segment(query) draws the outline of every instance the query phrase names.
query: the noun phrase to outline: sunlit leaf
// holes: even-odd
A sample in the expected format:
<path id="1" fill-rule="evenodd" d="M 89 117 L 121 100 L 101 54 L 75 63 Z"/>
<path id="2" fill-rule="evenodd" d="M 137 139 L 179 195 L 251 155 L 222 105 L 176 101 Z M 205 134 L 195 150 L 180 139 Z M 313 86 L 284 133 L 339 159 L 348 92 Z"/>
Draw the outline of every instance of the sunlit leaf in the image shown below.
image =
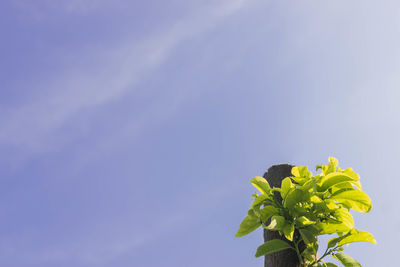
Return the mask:
<path id="1" fill-rule="evenodd" d="M 268 194 L 270 191 L 270 186 L 266 179 L 262 177 L 258 176 L 256 176 L 250 180 L 250 183 L 255 187 L 262 193 L 264 194 Z"/>
<path id="2" fill-rule="evenodd" d="M 338 164 L 338 160 L 337 159 L 333 157 L 329 157 L 329 164 L 327 165 L 317 165 L 316 170 L 321 169 L 323 174 L 324 175 L 328 175 L 330 173 L 335 172 Z"/>
<path id="3" fill-rule="evenodd" d="M 335 193 L 330 197 L 330 199 L 335 200 L 339 202 L 345 201 L 345 203 L 351 205 L 351 208 L 355 210 L 355 211 L 364 212 L 368 212 L 371 210 L 372 206 L 371 201 L 368 195 L 365 193 L 359 190 L 354 189 L 350 190 L 342 189 Z"/>
<path id="4" fill-rule="evenodd" d="M 346 228 L 352 229 L 354 226 L 354 220 L 352 216 L 348 210 L 341 208 L 342 209 L 338 209 L 334 212 L 334 216 L 341 222 L 345 225 L 348 227 Z"/>
<path id="5" fill-rule="evenodd" d="M 351 231 L 350 235 L 347 236 L 342 239 L 338 242 L 338 246 L 341 246 L 345 244 L 357 242 L 369 242 L 375 244 L 376 244 L 376 240 L 374 239 L 373 235 L 368 232 L 363 231 L 359 231 L 354 229 L 354 230 Z"/>
<path id="6" fill-rule="evenodd" d="M 352 168 L 348 168 L 344 170 L 341 171 L 344 173 L 345 173 L 355 179 L 355 180 L 359 180 L 360 178 L 360 176 L 358 174 L 354 172 Z"/>
<path id="7" fill-rule="evenodd" d="M 293 176 L 298 177 L 303 177 L 308 178 L 312 177 L 312 173 L 309 171 L 307 166 L 296 166 L 292 168 L 291 172 Z"/>
<path id="8" fill-rule="evenodd" d="M 320 191 L 322 192 L 326 190 L 332 186 L 340 183 L 350 181 L 354 181 L 354 179 L 346 174 L 344 173 L 337 172 L 333 172 L 325 176 L 321 179 L 320 186 Z"/>
<path id="9" fill-rule="evenodd" d="M 333 200 L 327 199 L 325 200 L 324 201 L 326 206 L 329 210 L 333 211 L 339 208 L 340 207 L 336 204 L 335 203 Z"/>
<path id="10" fill-rule="evenodd" d="M 345 188 L 350 189 L 354 189 L 352 183 L 348 181 L 344 181 L 346 182 L 343 182 L 336 184 L 331 187 L 332 193 L 334 193 L 340 190 Z M 354 182 L 356 181 L 351 181 Z"/>
<path id="11" fill-rule="evenodd" d="M 310 201 L 313 203 L 321 203 L 323 200 L 319 197 L 315 195 L 313 195 L 310 197 Z"/>
<path id="12" fill-rule="evenodd" d="M 352 229 L 350 228 L 346 225 L 342 223 L 317 223 L 316 225 L 320 230 L 320 234 L 331 234 L 339 232 L 344 233 L 342 232 L 347 232 Z"/>
<path id="13" fill-rule="evenodd" d="M 285 199 L 290 190 L 290 189 L 294 188 L 294 186 L 292 182 L 290 177 L 286 177 L 288 178 L 283 179 L 281 183 L 281 195 L 283 199 Z"/>

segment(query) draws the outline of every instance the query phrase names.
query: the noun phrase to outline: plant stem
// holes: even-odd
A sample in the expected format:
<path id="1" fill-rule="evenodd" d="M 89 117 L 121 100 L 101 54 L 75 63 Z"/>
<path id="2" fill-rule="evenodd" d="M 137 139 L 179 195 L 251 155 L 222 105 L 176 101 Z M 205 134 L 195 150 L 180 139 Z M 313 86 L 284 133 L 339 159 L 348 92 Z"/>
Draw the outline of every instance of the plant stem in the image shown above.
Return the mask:
<path id="1" fill-rule="evenodd" d="M 293 242 L 295 246 L 296 254 L 297 254 L 300 266 L 303 266 L 303 260 L 300 252 L 298 247 L 298 243 L 300 243 L 301 239 L 300 240 Z"/>
<path id="2" fill-rule="evenodd" d="M 313 262 L 312 264 L 315 264 L 319 262 L 325 257 L 330 254 L 330 252 L 333 250 L 329 250 L 328 252 L 329 247 L 328 249 L 328 246 L 324 253 L 318 260 Z"/>

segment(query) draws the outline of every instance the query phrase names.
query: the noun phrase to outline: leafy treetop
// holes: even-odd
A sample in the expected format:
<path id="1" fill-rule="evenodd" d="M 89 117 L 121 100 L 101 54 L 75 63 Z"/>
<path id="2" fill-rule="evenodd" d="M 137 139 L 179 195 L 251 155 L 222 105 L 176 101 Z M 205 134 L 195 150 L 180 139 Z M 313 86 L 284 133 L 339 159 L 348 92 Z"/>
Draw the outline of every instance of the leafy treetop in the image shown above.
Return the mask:
<path id="1" fill-rule="evenodd" d="M 325 257 L 329 255 L 336 259 L 346 267 L 357 267 L 362 265 L 343 252 L 343 245 L 355 242 L 364 242 L 377 243 L 371 233 L 357 230 L 354 226 L 354 221 L 350 209 L 360 212 L 369 212 L 372 207 L 370 198 L 362 189 L 359 175 L 350 168 L 342 170 L 339 166 L 336 158 L 330 157 L 328 165 L 316 165 L 316 171 L 321 170 L 321 174 L 313 175 L 306 166 L 293 167 L 291 171 L 292 176 L 283 179 L 280 188 L 271 188 L 268 182 L 262 177 L 257 176 L 250 180 L 251 184 L 258 189 L 260 193 L 252 195 L 253 200 L 247 216 L 241 223 L 236 236 L 241 237 L 248 234 L 261 226 L 266 229 L 279 232 L 286 240 L 277 239 L 271 240 L 258 247 L 255 256 L 258 257 L 286 249 L 292 249 L 296 251 L 301 266 L 308 267 L 336 267 L 334 263 L 324 262 Z M 318 235 L 334 234 L 333 238 L 329 240 L 324 254 L 319 259 L 317 255 L 318 247 Z M 301 252 L 298 245 L 302 242 L 306 245 L 306 249 Z M 282 197 L 282 201 L 278 200 L 275 194 L 277 192 Z"/>

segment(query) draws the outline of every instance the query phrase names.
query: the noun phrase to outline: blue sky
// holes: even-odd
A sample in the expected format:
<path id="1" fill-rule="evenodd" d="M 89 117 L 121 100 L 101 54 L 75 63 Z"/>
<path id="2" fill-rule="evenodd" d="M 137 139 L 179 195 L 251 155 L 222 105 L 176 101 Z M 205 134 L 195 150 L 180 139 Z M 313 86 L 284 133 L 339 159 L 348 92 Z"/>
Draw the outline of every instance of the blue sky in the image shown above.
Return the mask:
<path id="1" fill-rule="evenodd" d="M 260 231 L 240 239 L 233 237 L 250 203 L 249 195 L 254 191 L 247 181 L 254 176 L 262 175 L 269 166 L 280 163 L 314 166 L 327 161 L 329 156 L 336 156 L 343 167 L 352 167 L 361 174 L 364 190 L 372 197 L 374 207 L 370 214 L 354 214 L 357 228 L 373 232 L 379 244 L 354 244 L 346 250 L 366 267 L 390 266 L 400 235 L 400 217 L 396 203 L 397 189 L 400 185 L 397 174 L 400 128 L 400 18 L 400 4 L 396 1 L 271 1 L 249 0 L 193 1 L 172 0 L 168 1 L 18 0 L 1 2 L 0 89 L 0 265 L 12 267 L 163 266 L 263 266 L 262 260 L 252 256 L 263 238 Z"/>

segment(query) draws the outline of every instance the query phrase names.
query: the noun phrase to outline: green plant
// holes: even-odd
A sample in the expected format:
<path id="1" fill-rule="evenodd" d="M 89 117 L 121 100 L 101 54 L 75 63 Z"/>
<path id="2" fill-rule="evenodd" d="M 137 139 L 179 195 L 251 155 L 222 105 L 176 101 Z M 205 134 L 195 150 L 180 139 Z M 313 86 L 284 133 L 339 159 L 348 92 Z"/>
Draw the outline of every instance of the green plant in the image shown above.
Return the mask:
<path id="1" fill-rule="evenodd" d="M 326 256 L 331 255 L 346 267 L 362 266 L 351 257 L 343 253 L 343 245 L 355 242 L 367 242 L 376 243 L 374 237 L 368 232 L 355 230 L 353 218 L 349 211 L 352 209 L 359 212 L 368 212 L 372 209 L 371 201 L 368 195 L 362 191 L 359 175 L 350 168 L 342 170 L 338 165 L 337 158 L 329 157 L 329 165 L 317 165 L 316 170 L 321 170 L 321 174 L 313 175 L 306 166 L 293 167 L 291 171 L 293 176 L 283 179 L 280 188 L 271 188 L 268 182 L 262 177 L 255 177 L 249 181 L 262 193 L 252 195 L 253 201 L 246 217 L 241 223 L 236 236 L 240 237 L 248 234 L 261 226 L 272 231 L 279 231 L 280 235 L 284 236 L 286 240 L 276 239 L 270 240 L 258 247 L 255 257 L 258 257 L 286 249 L 292 249 L 296 251 L 301 266 L 308 267 L 320 266 L 331 267 L 338 266 L 333 263 L 323 262 Z M 329 240 L 327 247 L 322 256 L 318 257 L 318 235 L 334 234 L 333 238 Z M 282 201 L 278 200 L 277 195 L 282 196 Z M 299 249 L 299 245 L 303 245 L 304 250 Z"/>

